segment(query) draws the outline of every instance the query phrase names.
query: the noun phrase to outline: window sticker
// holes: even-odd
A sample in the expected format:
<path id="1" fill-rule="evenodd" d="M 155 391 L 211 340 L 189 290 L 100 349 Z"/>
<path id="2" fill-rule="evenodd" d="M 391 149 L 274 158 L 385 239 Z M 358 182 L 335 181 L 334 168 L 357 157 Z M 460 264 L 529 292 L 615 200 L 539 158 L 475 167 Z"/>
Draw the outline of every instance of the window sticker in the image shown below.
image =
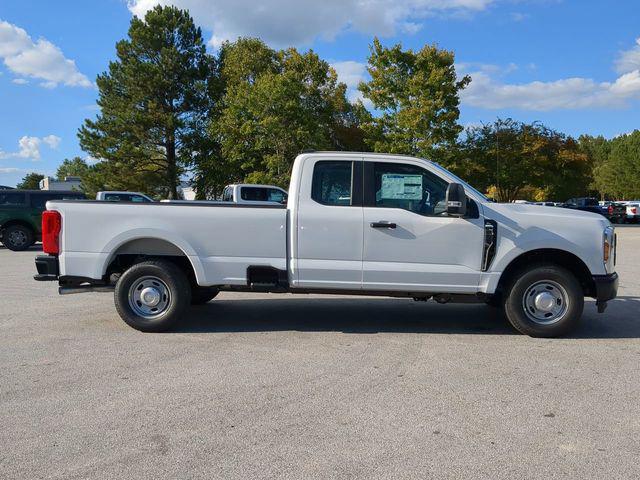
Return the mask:
<path id="1" fill-rule="evenodd" d="M 393 199 L 416 200 L 422 200 L 423 184 L 423 179 L 422 175 L 385 174 L 384 174 L 383 173 L 381 182 L 380 199 Z"/>

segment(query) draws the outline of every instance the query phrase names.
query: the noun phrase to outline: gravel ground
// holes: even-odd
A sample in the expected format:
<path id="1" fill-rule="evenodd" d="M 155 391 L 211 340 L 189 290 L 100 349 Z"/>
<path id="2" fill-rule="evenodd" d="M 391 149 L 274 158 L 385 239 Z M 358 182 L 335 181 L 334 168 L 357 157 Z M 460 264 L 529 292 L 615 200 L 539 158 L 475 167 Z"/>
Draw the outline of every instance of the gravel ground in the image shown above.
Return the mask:
<path id="1" fill-rule="evenodd" d="M 16 254 L 0 247 L 0 477 L 4 479 L 75 478 L 116 479 L 203 478 L 240 479 L 263 478 L 321 479 L 338 478 L 472 478 L 476 479 L 551 478 L 639 478 L 640 469 L 640 228 L 619 228 L 621 289 L 603 316 L 597 314 L 592 300 L 586 305 L 583 326 L 570 338 L 543 340 L 517 335 L 496 310 L 480 305 L 439 305 L 398 299 L 222 294 L 210 304 L 196 308 L 178 332 L 145 335 L 126 326 L 115 313 L 111 294 L 57 295 L 55 284 L 33 282 L 35 250 Z"/>

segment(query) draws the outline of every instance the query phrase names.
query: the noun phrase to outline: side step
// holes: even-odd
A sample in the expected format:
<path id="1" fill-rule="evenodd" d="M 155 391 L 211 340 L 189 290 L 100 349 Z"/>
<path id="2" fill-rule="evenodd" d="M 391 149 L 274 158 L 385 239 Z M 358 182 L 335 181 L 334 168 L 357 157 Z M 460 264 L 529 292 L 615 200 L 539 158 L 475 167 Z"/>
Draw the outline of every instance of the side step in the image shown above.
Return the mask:
<path id="1" fill-rule="evenodd" d="M 247 269 L 247 284 L 251 290 L 256 291 L 272 292 L 275 291 L 288 291 L 289 287 L 287 271 L 283 270 L 280 270 L 270 266 L 249 266 Z"/>

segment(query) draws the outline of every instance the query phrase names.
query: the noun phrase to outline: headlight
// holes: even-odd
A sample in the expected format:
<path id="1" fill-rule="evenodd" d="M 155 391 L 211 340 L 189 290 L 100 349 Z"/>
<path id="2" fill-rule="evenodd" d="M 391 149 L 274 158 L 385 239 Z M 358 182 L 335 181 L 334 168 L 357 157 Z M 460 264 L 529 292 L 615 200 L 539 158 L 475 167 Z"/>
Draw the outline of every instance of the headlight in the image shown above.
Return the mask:
<path id="1" fill-rule="evenodd" d="M 603 261 L 606 269 L 609 273 L 613 270 L 615 255 L 615 231 L 613 226 L 609 226 L 604 229 L 603 236 Z"/>

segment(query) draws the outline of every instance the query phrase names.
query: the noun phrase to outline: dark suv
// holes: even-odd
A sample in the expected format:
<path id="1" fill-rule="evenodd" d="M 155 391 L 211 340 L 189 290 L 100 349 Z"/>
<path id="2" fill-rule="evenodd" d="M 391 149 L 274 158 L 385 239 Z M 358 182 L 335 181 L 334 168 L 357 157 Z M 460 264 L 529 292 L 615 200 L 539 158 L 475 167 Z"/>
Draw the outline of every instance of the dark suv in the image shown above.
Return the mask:
<path id="1" fill-rule="evenodd" d="M 71 191 L 14 190 L 0 190 L 0 241 L 9 249 L 15 251 L 25 250 L 36 242 L 40 240 L 41 230 L 41 215 L 48 200 L 71 199 L 85 199 L 84 193 Z"/>

